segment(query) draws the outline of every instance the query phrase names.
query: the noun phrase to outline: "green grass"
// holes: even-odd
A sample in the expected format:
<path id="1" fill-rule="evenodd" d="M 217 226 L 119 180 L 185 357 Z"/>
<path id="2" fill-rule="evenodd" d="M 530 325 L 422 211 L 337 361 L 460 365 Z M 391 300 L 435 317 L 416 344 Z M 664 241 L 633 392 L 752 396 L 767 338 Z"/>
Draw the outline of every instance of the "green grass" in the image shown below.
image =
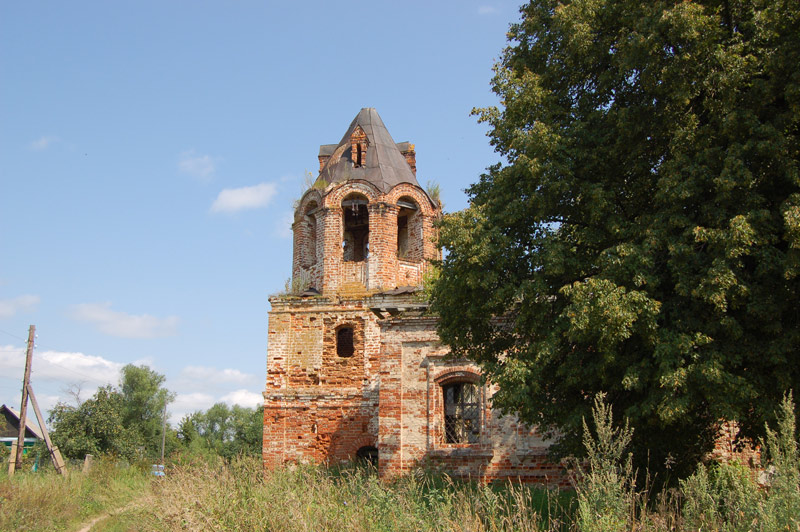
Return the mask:
<path id="1" fill-rule="evenodd" d="M 228 465 L 208 466 L 202 463 L 172 468 L 153 488 L 146 505 L 147 510 L 138 512 L 139 522 L 148 530 L 187 530 L 356 531 L 529 531 L 543 530 L 547 523 L 563 513 L 562 504 L 570 499 L 539 488 L 510 485 L 501 487 L 454 481 L 445 476 L 420 471 L 391 482 L 381 481 L 372 469 L 365 467 L 326 468 L 319 466 L 300 466 L 280 469 L 265 475 L 258 459 L 241 456 Z"/>
<path id="2" fill-rule="evenodd" d="M 190 454 L 175 457 L 164 479 L 151 477 L 147 468 L 132 466 L 122 467 L 110 460 L 100 460 L 88 475 L 75 470 L 66 479 L 51 472 L 19 473 L 11 478 L 0 472 L 0 530 L 73 531 L 96 516 L 112 514 L 95 524 L 93 530 L 111 532 L 191 530 L 236 531 L 240 530 L 365 532 L 412 531 L 491 532 L 514 531 L 528 532 L 705 531 L 800 531 L 800 456 L 795 435 L 795 419 L 790 397 L 783 403 L 776 431 L 768 430 L 765 443 L 767 487 L 757 485 L 754 472 L 737 464 L 699 466 L 695 475 L 681 481 L 680 487 L 654 496 L 637 486 L 624 450 L 630 431 L 613 428 L 610 407 L 596 408 L 595 432 L 585 431 L 589 458 L 583 465 L 582 480 L 575 493 L 517 485 L 484 485 L 453 480 L 444 475 L 420 469 L 394 481 L 382 481 L 370 467 L 301 465 L 264 472 L 258 457 L 240 456 L 228 462 L 214 455 Z"/>
<path id="3" fill-rule="evenodd" d="M 88 475 L 76 470 L 64 478 L 50 468 L 37 472 L 19 471 L 9 478 L 6 463 L 0 475 L 0 530 L 52 531 L 73 530 L 81 523 L 89 520 L 93 517 L 122 506 L 147 493 L 150 481 L 145 468 L 117 464 L 110 460 L 99 460 Z"/>
<path id="4" fill-rule="evenodd" d="M 95 517 L 111 514 L 94 525 L 94 532 L 167 531 L 175 530 L 354 531 L 529 531 L 628 530 L 632 531 L 733 530 L 796 530 L 797 501 L 800 492 L 793 472 L 786 486 L 765 491 L 749 480 L 748 471 L 734 465 L 703 469 L 682 484 L 681 488 L 652 499 L 632 490 L 619 491 L 625 509 L 613 523 L 602 518 L 621 503 L 608 498 L 614 493 L 587 482 L 576 493 L 552 491 L 537 487 L 514 485 L 484 485 L 453 480 L 444 475 L 421 470 L 389 482 L 380 480 L 372 468 L 352 466 L 331 468 L 315 465 L 287 467 L 265 474 L 258 458 L 242 456 L 226 464 L 223 460 L 183 459 L 168 467 L 166 478 L 153 479 L 143 467 L 119 467 L 110 461 L 101 461 L 88 476 L 75 470 L 67 479 L 48 472 L 16 474 L 12 479 L 0 474 L 0 530 L 77 530 Z M 577 502 L 588 496 L 592 502 L 589 515 Z M 587 490 L 599 489 L 603 497 L 593 497 Z"/>

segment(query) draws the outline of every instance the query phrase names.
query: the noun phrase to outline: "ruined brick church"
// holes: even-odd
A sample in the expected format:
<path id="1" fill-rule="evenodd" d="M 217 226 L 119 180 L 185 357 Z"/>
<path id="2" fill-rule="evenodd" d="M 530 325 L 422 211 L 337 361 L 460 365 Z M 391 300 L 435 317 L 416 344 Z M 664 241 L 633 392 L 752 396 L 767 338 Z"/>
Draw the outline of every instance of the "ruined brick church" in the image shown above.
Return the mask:
<path id="1" fill-rule="evenodd" d="M 428 305 L 419 292 L 429 260 L 442 258 L 436 246 L 435 221 L 441 214 L 441 205 L 421 188 L 416 177 L 415 146 L 407 142 L 395 143 L 375 109 L 365 108 L 359 112 L 338 144 L 322 145 L 319 154 L 320 171 L 316 183 L 298 201 L 293 222 L 293 293 L 270 297 L 266 391 L 264 395 L 263 461 L 266 469 L 290 462 L 337 462 L 361 458 L 372 460 L 383 478 L 405 473 L 421 463 L 435 464 L 454 476 L 488 481 L 506 479 L 561 484 L 564 478 L 560 467 L 546 461 L 547 443 L 537 432 L 492 409 L 493 384 L 482 382 L 479 368 L 473 363 L 448 357 L 448 347 L 440 342 L 436 332 L 437 318 L 426 312 Z"/>

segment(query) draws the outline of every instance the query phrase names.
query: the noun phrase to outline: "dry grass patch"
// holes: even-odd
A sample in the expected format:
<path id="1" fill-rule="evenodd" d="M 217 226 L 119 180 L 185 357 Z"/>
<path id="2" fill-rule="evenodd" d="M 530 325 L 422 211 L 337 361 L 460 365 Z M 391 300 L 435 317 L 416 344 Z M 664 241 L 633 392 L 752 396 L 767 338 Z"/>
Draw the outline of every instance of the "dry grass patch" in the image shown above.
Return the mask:
<path id="1" fill-rule="evenodd" d="M 50 470 L 35 472 L 18 472 L 10 478 L 4 471 L 0 476 L 0 530 L 53 531 L 74 529 L 81 522 L 112 509 L 123 506 L 146 491 L 150 481 L 146 471 L 139 467 L 117 464 L 109 460 L 100 460 L 88 475 L 75 470 L 65 478 Z"/>

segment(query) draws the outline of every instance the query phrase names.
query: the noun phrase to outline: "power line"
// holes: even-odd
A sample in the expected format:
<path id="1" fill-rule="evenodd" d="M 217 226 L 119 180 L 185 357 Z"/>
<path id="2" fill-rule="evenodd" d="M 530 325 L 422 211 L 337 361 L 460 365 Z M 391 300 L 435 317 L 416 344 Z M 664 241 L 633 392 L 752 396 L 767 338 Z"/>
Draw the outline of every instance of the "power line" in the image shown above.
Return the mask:
<path id="1" fill-rule="evenodd" d="M 94 377 L 85 374 L 51 361 L 47 359 L 47 363 L 59 368 L 70 372 L 76 375 L 87 379 L 91 381 L 103 384 L 111 384 L 107 380 Z M 46 344 L 40 344 L 38 341 L 34 343 L 36 348 L 40 347 L 52 351 L 66 353 L 75 352 L 57 348 Z M 0 332 L 23 341 L 26 341 L 26 339 L 4 330 L 0 330 Z"/>
<path id="2" fill-rule="evenodd" d="M 21 337 L 6 331 L 2 330 L 0 330 L 0 333 L 8 334 L 7 335 L 18 339 L 23 341 L 27 340 L 25 338 Z"/>

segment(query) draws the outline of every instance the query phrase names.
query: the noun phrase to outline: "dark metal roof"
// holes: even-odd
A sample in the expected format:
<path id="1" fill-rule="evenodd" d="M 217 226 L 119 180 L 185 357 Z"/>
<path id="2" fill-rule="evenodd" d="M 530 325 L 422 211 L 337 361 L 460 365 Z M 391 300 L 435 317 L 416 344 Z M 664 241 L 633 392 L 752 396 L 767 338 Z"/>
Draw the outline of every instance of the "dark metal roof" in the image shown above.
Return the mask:
<path id="1" fill-rule="evenodd" d="M 319 151 L 319 156 L 331 156 L 339 145 L 337 144 L 327 144 L 325 145 L 321 145 Z M 413 145 L 407 141 L 396 143 L 396 146 L 401 153 L 404 151 L 409 150 Z"/>
<path id="2" fill-rule="evenodd" d="M 419 287 L 413 286 L 405 286 L 401 287 L 397 287 L 394 289 L 382 292 L 376 295 L 382 296 L 387 295 L 395 295 L 412 294 L 421 290 Z"/>
<path id="3" fill-rule="evenodd" d="M 401 143 L 399 147 L 394 141 L 374 108 L 363 108 L 351 123 L 339 144 L 320 146 L 320 155 L 330 154 L 330 158 L 322 169 L 318 178 L 330 183 L 352 180 L 365 180 L 376 186 L 381 192 L 386 193 L 400 183 L 408 183 L 419 186 L 414 174 L 400 150 L 407 149 L 408 143 Z M 353 132 L 359 125 L 367 137 L 368 144 L 365 164 L 355 168 L 352 160 L 350 139 Z"/>
<path id="4" fill-rule="evenodd" d="M 319 291 L 312 287 L 309 287 L 300 294 L 300 297 L 315 297 L 321 295 Z"/>

